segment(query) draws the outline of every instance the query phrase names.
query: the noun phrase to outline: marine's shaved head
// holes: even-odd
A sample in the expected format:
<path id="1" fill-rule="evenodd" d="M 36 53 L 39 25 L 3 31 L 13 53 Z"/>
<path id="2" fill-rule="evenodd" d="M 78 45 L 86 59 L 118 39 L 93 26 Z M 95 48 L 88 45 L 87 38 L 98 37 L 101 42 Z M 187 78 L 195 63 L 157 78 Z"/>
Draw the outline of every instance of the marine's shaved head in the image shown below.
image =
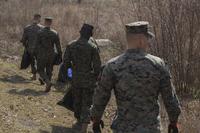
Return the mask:
<path id="1" fill-rule="evenodd" d="M 148 38 L 143 34 L 135 34 L 127 33 L 126 37 L 127 39 L 127 48 L 130 49 L 139 49 L 137 48 L 142 49 L 146 50 L 147 49 L 149 45 L 148 42 Z"/>

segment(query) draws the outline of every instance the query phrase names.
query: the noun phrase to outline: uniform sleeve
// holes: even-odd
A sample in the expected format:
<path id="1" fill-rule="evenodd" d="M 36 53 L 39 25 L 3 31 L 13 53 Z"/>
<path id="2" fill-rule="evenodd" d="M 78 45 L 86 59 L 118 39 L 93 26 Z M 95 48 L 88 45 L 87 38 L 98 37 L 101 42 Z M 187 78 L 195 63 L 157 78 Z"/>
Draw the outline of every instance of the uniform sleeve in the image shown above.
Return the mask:
<path id="1" fill-rule="evenodd" d="M 94 73 L 96 77 L 96 79 L 99 75 L 101 71 L 101 61 L 98 49 L 96 48 L 95 47 L 93 54 L 94 52 L 93 56 L 93 60 L 92 58 L 93 65 Z"/>
<path id="2" fill-rule="evenodd" d="M 114 87 L 114 74 L 113 74 L 111 69 L 108 65 L 104 68 L 101 79 L 99 82 L 98 86 L 95 90 L 93 98 L 93 104 L 91 108 L 91 117 L 95 118 L 99 120 L 101 119 L 106 106 L 111 96 L 111 92 Z"/>
<path id="3" fill-rule="evenodd" d="M 27 47 L 28 36 L 25 28 L 23 32 L 22 39 L 19 41 L 24 45 L 22 46 Z"/>
<path id="4" fill-rule="evenodd" d="M 37 34 L 35 46 L 36 46 L 35 52 L 37 52 L 40 46 L 41 42 L 40 32 L 37 33 Z"/>
<path id="5" fill-rule="evenodd" d="M 56 34 L 55 43 L 58 54 L 62 55 L 61 44 L 60 43 L 60 39 L 58 34 Z"/>
<path id="6" fill-rule="evenodd" d="M 71 67 L 71 63 L 70 52 L 70 46 L 67 46 L 66 50 L 65 51 L 63 59 L 63 63 L 65 67 L 65 69 L 67 69 Z"/>
<path id="7" fill-rule="evenodd" d="M 169 70 L 167 66 L 165 65 L 164 65 L 161 75 L 160 86 L 160 90 L 162 98 L 163 98 L 164 104 L 166 108 L 169 118 L 170 122 L 177 122 L 178 120 L 178 118 L 181 112 L 180 106 L 178 98 L 176 94 L 175 88 L 171 80 L 171 75 Z"/>

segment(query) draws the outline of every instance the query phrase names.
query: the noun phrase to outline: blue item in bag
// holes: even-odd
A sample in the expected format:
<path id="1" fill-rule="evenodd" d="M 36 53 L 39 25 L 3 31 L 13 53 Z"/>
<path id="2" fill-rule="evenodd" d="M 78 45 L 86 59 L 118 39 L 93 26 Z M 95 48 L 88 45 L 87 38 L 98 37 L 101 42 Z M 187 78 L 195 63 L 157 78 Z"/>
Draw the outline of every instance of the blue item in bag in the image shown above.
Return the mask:
<path id="1" fill-rule="evenodd" d="M 67 74 L 68 78 L 72 79 L 72 69 L 70 68 L 68 68 Z"/>

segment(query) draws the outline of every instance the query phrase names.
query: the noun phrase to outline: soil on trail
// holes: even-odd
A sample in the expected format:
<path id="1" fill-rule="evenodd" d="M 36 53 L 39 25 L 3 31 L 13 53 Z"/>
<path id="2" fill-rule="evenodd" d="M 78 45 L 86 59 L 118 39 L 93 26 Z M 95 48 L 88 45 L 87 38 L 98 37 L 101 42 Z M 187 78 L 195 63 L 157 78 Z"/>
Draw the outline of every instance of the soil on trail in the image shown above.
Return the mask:
<path id="1" fill-rule="evenodd" d="M 71 133 L 75 132 L 70 128 L 75 120 L 73 116 L 73 113 L 62 107 L 55 104 L 63 98 L 65 90 L 67 90 L 67 86 L 63 87 L 59 86 L 53 87 L 52 91 L 47 94 L 43 93 L 44 87 L 39 84 L 39 81 L 31 81 L 30 78 L 31 74 L 27 71 L 23 71 L 19 70 L 17 63 L 15 63 L 19 61 L 4 61 L 0 59 L 0 133 Z M 191 131 L 191 133 L 196 133 L 200 131 L 199 118 L 199 114 L 200 110 L 199 106 L 200 104 L 199 100 L 186 100 L 181 99 L 182 105 L 182 115 L 180 120 L 182 127 L 182 133 L 187 133 Z M 104 128 L 103 133 L 111 133 L 110 127 L 111 121 L 114 116 L 116 107 L 113 96 L 110 101 L 104 114 L 105 130 Z M 163 133 L 167 132 L 166 129 L 168 123 L 168 119 L 165 110 L 163 106 L 161 106 L 161 114 L 163 130 Z M 56 77 L 54 74 L 54 83 Z M 90 133 L 91 131 L 91 124 L 90 126 Z M 57 68 L 54 72 L 56 73 Z"/>
<path id="2" fill-rule="evenodd" d="M 52 91 L 46 95 L 43 91 L 45 86 L 41 86 L 38 81 L 31 81 L 30 78 L 31 74 L 27 71 L 23 71 L 19 70 L 18 65 L 14 63 L 10 63 L 0 60 L 0 133 L 73 133 L 71 126 L 75 120 L 73 117 L 73 113 L 62 107 L 55 104 L 63 98 L 66 87 L 64 88 L 59 87 L 60 89 L 58 90 L 53 87 Z M 108 118 L 106 121 L 106 125 L 109 125 L 110 120 Z M 109 112 L 113 112 L 108 110 L 107 112 L 107 116 L 110 117 Z M 105 132 L 109 132 L 107 129 Z"/>
<path id="3" fill-rule="evenodd" d="M 58 92 L 53 91 L 48 94 L 43 93 L 44 86 L 40 86 L 38 81 L 33 82 L 29 80 L 30 74 L 25 71 L 19 71 L 19 68 L 15 64 L 6 63 L 1 61 L 0 64 L 0 105 L 0 133 L 27 133 L 31 132 L 32 133 L 47 132 L 52 131 L 52 133 L 62 133 L 58 130 L 65 132 L 68 130 L 67 127 L 70 127 L 73 120 L 71 116 L 74 114 L 56 105 L 56 102 L 62 98 L 63 94 Z"/>

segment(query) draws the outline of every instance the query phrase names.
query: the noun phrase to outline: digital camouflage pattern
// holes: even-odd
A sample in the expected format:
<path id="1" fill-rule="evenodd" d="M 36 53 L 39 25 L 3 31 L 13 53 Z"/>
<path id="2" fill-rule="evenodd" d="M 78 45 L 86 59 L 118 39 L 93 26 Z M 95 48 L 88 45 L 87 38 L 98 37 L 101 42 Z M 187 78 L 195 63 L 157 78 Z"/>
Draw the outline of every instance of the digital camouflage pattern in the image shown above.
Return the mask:
<path id="1" fill-rule="evenodd" d="M 90 110 L 89 110 L 92 104 L 92 99 L 94 92 L 94 87 L 92 88 L 84 88 L 78 87 L 80 88 L 73 88 L 72 93 L 73 91 L 74 101 L 74 115 L 78 122 L 81 123 L 89 123 L 90 121 Z"/>
<path id="2" fill-rule="evenodd" d="M 37 71 L 35 65 L 35 58 L 34 54 L 36 46 L 37 35 L 38 31 L 42 29 L 43 27 L 42 25 L 35 23 L 32 24 L 27 26 L 24 29 L 23 35 L 21 41 L 23 44 L 23 45 L 28 52 L 30 56 L 31 62 L 31 70 L 33 74 L 36 74 Z"/>
<path id="3" fill-rule="evenodd" d="M 55 56 L 55 52 L 57 51 L 57 53 L 61 56 L 62 56 L 61 45 L 60 46 L 60 41 L 58 33 L 54 30 L 48 27 L 46 27 L 44 28 L 38 32 L 36 48 L 36 53 L 35 51 L 37 58 L 37 63 L 38 71 L 40 75 L 40 77 L 45 81 L 43 82 L 49 83 L 51 79 L 52 75 L 53 68 L 53 64 Z"/>
<path id="4" fill-rule="evenodd" d="M 101 70 L 101 63 L 99 54 L 97 46 L 93 43 L 83 38 L 81 38 L 76 41 L 72 41 L 67 47 L 64 56 L 64 58 L 63 63 L 67 70 L 67 68 L 71 67 L 73 72 L 72 81 L 73 90 L 74 98 L 74 112 L 75 116 L 80 123 L 88 123 L 90 122 L 89 113 L 89 109 L 92 103 L 92 98 L 94 89 L 96 84 L 97 78 Z"/>
<path id="5" fill-rule="evenodd" d="M 104 69 L 101 79 L 98 86 L 95 90 L 93 101 L 93 105 L 91 109 L 91 114 L 93 118 L 101 119 L 105 108 L 111 96 L 112 89 L 116 97 L 117 107 L 116 116 L 113 121 L 111 128 L 113 129 L 114 133 L 160 133 L 159 105 L 158 100 L 159 94 L 161 94 L 163 100 L 168 114 L 171 122 L 176 122 L 180 113 L 179 101 L 176 95 L 175 89 L 171 81 L 171 76 L 169 71 L 163 60 L 155 56 L 146 53 L 142 50 L 136 49 L 130 49 L 123 54 L 113 59 L 107 63 Z"/>
<path id="6" fill-rule="evenodd" d="M 64 67 L 65 65 L 67 69 L 68 68 L 72 67 L 73 73 L 72 83 L 74 87 L 80 87 L 85 88 L 92 87 L 96 84 L 96 80 L 101 70 L 101 62 L 98 49 L 96 45 L 97 44 L 91 43 L 93 42 L 88 42 L 88 40 L 81 38 L 80 40 L 74 41 L 71 42 L 66 49 L 64 56 Z"/>
<path id="7" fill-rule="evenodd" d="M 42 29 L 44 27 L 41 25 L 36 23 L 32 23 L 34 24 L 29 25 L 24 28 L 24 31 L 21 41 L 22 42 L 24 47 L 27 48 L 28 52 L 30 53 L 34 53 L 36 47 L 36 43 L 38 31 Z"/>

